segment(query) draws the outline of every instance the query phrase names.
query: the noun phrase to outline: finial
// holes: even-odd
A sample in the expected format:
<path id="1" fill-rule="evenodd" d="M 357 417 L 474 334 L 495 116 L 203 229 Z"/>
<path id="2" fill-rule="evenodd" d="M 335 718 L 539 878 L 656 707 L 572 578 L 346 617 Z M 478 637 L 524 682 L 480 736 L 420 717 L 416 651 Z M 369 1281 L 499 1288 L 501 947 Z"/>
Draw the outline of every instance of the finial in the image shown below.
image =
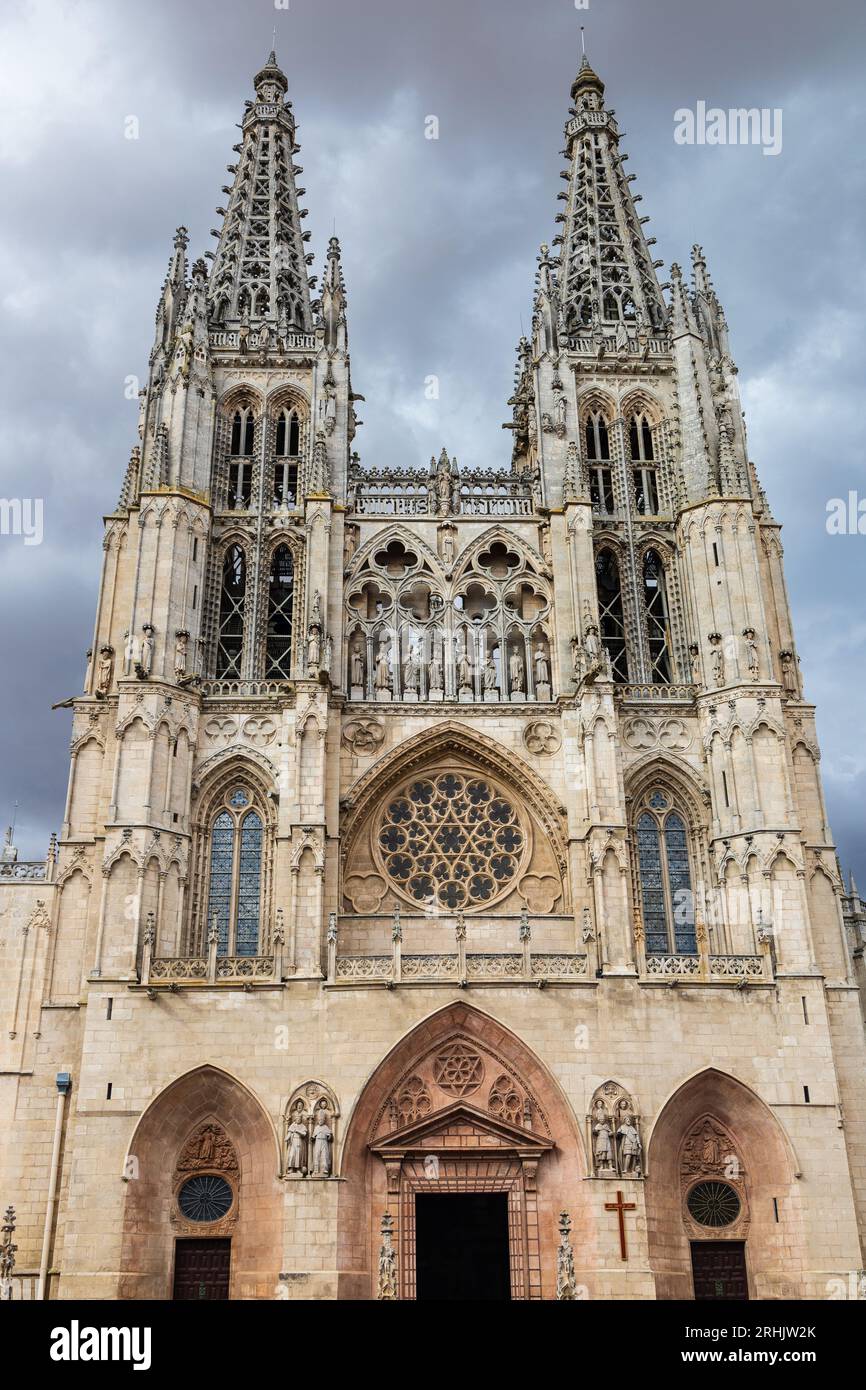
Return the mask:
<path id="1" fill-rule="evenodd" d="M 586 57 L 585 42 L 585 28 L 582 24 L 580 27 L 581 41 L 581 49 L 582 57 L 585 61 Z"/>

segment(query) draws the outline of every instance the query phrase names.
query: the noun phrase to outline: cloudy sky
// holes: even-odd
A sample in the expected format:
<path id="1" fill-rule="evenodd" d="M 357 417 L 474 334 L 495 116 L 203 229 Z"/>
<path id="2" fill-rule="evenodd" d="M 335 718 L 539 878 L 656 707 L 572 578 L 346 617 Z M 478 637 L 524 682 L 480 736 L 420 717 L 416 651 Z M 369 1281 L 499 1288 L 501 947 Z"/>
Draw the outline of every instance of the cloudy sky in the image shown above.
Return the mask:
<path id="1" fill-rule="evenodd" d="M 317 273 L 334 226 L 343 243 L 355 388 L 368 398 L 357 443 L 367 464 L 422 463 L 443 444 L 469 466 L 506 462 L 511 438 L 503 432 L 517 337 L 529 319 L 536 247 L 553 236 L 563 124 L 585 24 L 588 51 L 615 107 L 659 256 L 687 263 L 692 242 L 701 242 L 729 321 L 749 426 L 750 449 L 784 533 L 786 563 L 807 696 L 817 702 L 827 799 L 842 861 L 866 884 L 866 753 L 863 742 L 866 629 L 863 588 L 866 536 L 826 534 L 826 502 L 854 491 L 866 499 L 863 410 L 865 7 L 858 1 L 729 0 L 720 6 L 677 0 L 506 0 L 165 0 L 4 0 L 0 22 L 0 339 L 2 343 L 0 497 L 44 498 L 43 544 L 0 535 L 3 677 L 0 683 L 0 819 L 19 801 L 16 839 L 23 857 L 41 857 L 64 808 L 70 715 L 49 705 L 80 691 L 96 601 L 103 513 L 113 508 L 136 428 L 137 404 L 125 396 L 125 378 L 145 373 L 156 302 L 176 225 L 190 228 L 192 255 L 208 250 L 243 102 L 272 42 L 272 26 L 297 116 Z M 710 105 L 782 108 L 784 148 L 775 158 L 754 147 L 680 146 L 673 141 L 675 109 Z M 425 399 L 424 377 L 440 376 L 440 400 Z M 423 138 L 429 115 L 439 118 L 439 140 Z M 124 138 L 135 116 L 140 138 Z"/>

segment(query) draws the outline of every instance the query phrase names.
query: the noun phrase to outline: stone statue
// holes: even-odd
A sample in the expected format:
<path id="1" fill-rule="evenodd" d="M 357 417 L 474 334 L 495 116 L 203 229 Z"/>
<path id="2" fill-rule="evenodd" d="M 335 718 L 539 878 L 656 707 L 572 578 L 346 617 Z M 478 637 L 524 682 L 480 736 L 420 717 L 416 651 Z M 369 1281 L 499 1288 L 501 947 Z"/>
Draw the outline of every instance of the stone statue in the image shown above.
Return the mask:
<path id="1" fill-rule="evenodd" d="M 305 1174 L 307 1165 L 307 1128 L 303 1108 L 303 1102 L 299 1101 L 295 1108 L 291 1122 L 288 1126 L 286 1133 L 287 1155 L 286 1165 L 288 1172 Z"/>
<path id="2" fill-rule="evenodd" d="M 315 672 L 319 669 L 321 657 L 321 632 L 318 626 L 312 624 L 309 629 L 307 644 L 307 672 Z"/>
<path id="3" fill-rule="evenodd" d="M 485 693 L 493 693 L 497 692 L 498 686 L 497 681 L 498 681 L 496 668 L 492 653 L 488 653 L 483 670 L 483 684 Z"/>
<path id="4" fill-rule="evenodd" d="M 350 655 L 350 684 L 354 686 L 363 688 L 365 676 L 365 656 L 362 642 L 356 642 L 352 647 Z"/>
<path id="5" fill-rule="evenodd" d="M 140 643 L 137 674 L 142 678 L 150 675 L 152 667 L 154 652 L 154 642 L 153 637 L 154 629 L 151 624 L 147 623 L 143 625 L 143 636 Z"/>
<path id="6" fill-rule="evenodd" d="M 588 664 L 593 665 L 599 661 L 601 654 L 601 645 L 598 632 L 598 628 L 595 624 L 591 624 L 585 629 L 584 645 L 584 649 Z"/>
<path id="7" fill-rule="evenodd" d="M 328 1122 L 328 1112 L 323 1106 L 317 1113 L 317 1121 L 312 1132 L 312 1175 L 322 1177 L 330 1176 L 332 1171 L 331 1148 L 333 1140 L 333 1132 Z"/>
<path id="8" fill-rule="evenodd" d="M 524 686 L 524 669 L 522 656 L 515 647 L 511 652 L 509 658 L 509 672 L 510 688 L 513 693 L 522 693 Z"/>
<path id="9" fill-rule="evenodd" d="M 536 686 L 550 684 L 550 673 L 549 664 L 546 653 L 542 645 L 539 644 L 536 648 L 534 658 L 534 670 Z"/>
<path id="10" fill-rule="evenodd" d="M 97 693 L 104 696 L 110 691 L 113 669 L 113 648 L 108 645 L 103 645 L 100 649 L 100 658 L 98 668 L 98 674 Z"/>
<path id="11" fill-rule="evenodd" d="M 473 689 L 473 665 L 468 647 L 464 644 L 458 652 L 457 663 L 457 677 L 458 689 Z"/>
<path id="12" fill-rule="evenodd" d="M 388 638 L 380 638 L 375 664 L 374 677 L 375 690 L 391 691 L 391 670 L 388 652 Z"/>
<path id="13" fill-rule="evenodd" d="M 793 651 L 787 650 L 779 653 L 782 666 L 782 681 L 784 690 L 789 697 L 796 698 L 798 694 L 797 673 Z"/>
<path id="14" fill-rule="evenodd" d="M 429 687 L 430 691 L 441 691 L 443 688 L 443 673 L 441 647 L 438 641 L 434 641 L 429 672 Z"/>
<path id="15" fill-rule="evenodd" d="M 724 653 L 720 642 L 713 646 L 711 658 L 713 667 L 714 679 L 716 686 L 723 686 L 725 678 L 725 664 Z"/>
<path id="16" fill-rule="evenodd" d="M 611 1121 L 601 1101 L 599 1101 L 593 1116 L 592 1130 L 593 1136 L 593 1150 L 597 1170 L 611 1169 L 613 1165 Z"/>
<path id="17" fill-rule="evenodd" d="M 691 665 L 692 682 L 696 687 L 701 687 L 703 683 L 702 669 L 700 649 L 697 643 L 690 644 L 689 650 Z"/>
<path id="18" fill-rule="evenodd" d="M 453 566 L 454 558 L 454 534 L 450 527 L 442 532 L 442 556 L 443 566 L 448 570 Z"/>
<path id="19" fill-rule="evenodd" d="M 746 640 L 747 658 L 747 663 L 751 679 L 756 682 L 759 678 L 759 653 L 754 629 L 748 628 L 744 630 L 743 635 Z"/>
<path id="20" fill-rule="evenodd" d="M 176 634 L 174 664 L 175 676 L 180 679 L 186 674 L 187 656 L 189 633 L 185 630 L 179 630 Z"/>
<path id="21" fill-rule="evenodd" d="M 405 692 L 417 693 L 420 679 L 420 667 L 417 644 L 411 640 L 403 668 L 403 687 Z"/>
<path id="22" fill-rule="evenodd" d="M 638 1130 L 634 1122 L 634 1117 L 630 1114 L 626 1114 L 623 1122 L 617 1130 L 617 1136 L 620 1141 L 620 1146 L 621 1171 L 623 1175 L 639 1175 L 641 1170 L 641 1142 Z"/>

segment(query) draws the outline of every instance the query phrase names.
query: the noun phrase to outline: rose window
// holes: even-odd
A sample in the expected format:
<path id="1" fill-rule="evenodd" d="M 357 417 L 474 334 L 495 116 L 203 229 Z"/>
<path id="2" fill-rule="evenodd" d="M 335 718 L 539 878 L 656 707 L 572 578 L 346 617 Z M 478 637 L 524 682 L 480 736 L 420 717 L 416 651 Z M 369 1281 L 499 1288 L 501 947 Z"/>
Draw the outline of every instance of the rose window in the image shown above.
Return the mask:
<path id="1" fill-rule="evenodd" d="M 514 887 L 530 851 L 528 828 L 507 796 L 489 780 L 453 772 L 445 772 L 413 780 L 389 799 L 384 809 L 375 839 L 379 860 L 392 885 L 416 905 L 448 911 L 480 909 L 497 901 Z"/>
<path id="2" fill-rule="evenodd" d="M 732 1224 L 740 1214 L 741 1204 L 738 1196 L 734 1189 L 725 1183 L 714 1181 L 699 1182 L 690 1192 L 687 1201 L 688 1210 L 696 1222 L 707 1227 L 722 1227 Z"/>

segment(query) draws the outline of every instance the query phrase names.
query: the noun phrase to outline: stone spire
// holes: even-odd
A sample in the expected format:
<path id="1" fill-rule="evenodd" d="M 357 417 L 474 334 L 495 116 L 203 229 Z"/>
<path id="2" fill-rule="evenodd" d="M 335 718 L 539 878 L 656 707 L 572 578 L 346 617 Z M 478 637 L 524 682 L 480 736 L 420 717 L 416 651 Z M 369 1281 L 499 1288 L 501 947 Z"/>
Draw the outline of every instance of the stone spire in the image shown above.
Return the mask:
<path id="1" fill-rule="evenodd" d="M 186 251 L 189 241 L 187 229 L 182 226 L 176 229 L 168 270 L 161 291 L 156 313 L 154 341 L 150 356 L 151 376 L 160 382 L 164 372 L 168 354 L 187 294 L 187 262 Z"/>
<path id="2" fill-rule="evenodd" d="M 661 330 L 665 323 L 665 307 L 655 270 L 662 263 L 652 261 L 649 249 L 655 238 L 645 239 L 642 225 L 649 219 L 639 217 L 635 207 L 641 195 L 632 195 L 629 186 L 634 177 L 625 174 L 623 166 L 628 156 L 619 154 L 620 133 L 612 110 L 604 109 L 604 85 L 584 56 L 571 89 L 572 103 L 565 129 L 565 154 L 569 166 L 560 173 L 568 188 L 558 196 L 567 205 L 557 218 L 564 230 L 553 241 L 560 247 L 558 293 L 561 320 L 568 334 L 621 323 Z"/>
<path id="3" fill-rule="evenodd" d="M 325 346 L 329 352 L 339 346 L 344 349 L 347 345 L 346 318 L 346 290 L 342 267 L 340 242 L 336 236 L 332 236 L 329 241 L 320 305 L 321 317 L 325 334 Z"/>
<path id="4" fill-rule="evenodd" d="M 243 137 L 234 147 L 239 159 L 226 167 L 234 177 L 232 185 L 223 187 L 227 206 L 216 209 L 223 217 L 221 230 L 212 232 L 218 239 L 208 293 L 213 322 L 235 325 L 266 322 L 289 333 L 313 331 L 307 268 L 313 258 L 304 248 L 311 234 L 300 229 L 307 210 L 299 209 L 298 199 L 306 190 L 296 186 L 295 177 L 304 171 L 292 161 L 300 148 L 295 142 L 296 128 L 291 102 L 286 98 L 287 80 L 272 51 L 264 67 L 254 76 L 255 100 L 248 101 L 241 125 Z"/>

